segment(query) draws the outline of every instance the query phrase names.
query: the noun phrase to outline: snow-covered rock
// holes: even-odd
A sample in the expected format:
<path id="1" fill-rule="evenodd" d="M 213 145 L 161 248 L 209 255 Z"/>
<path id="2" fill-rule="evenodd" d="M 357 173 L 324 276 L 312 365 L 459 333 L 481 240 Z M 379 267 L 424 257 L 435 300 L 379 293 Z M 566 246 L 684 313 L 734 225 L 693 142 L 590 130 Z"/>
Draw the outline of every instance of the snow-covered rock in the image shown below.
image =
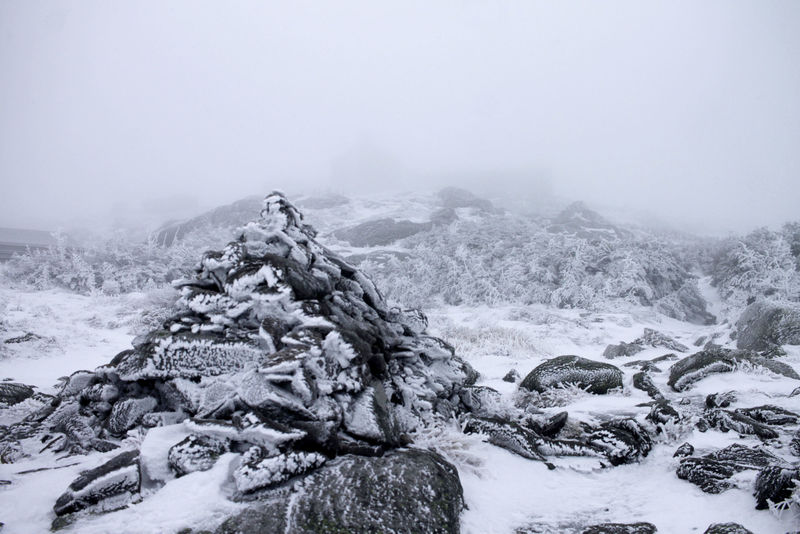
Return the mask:
<path id="1" fill-rule="evenodd" d="M 736 324 L 737 332 L 737 347 L 741 349 L 764 351 L 786 344 L 800 345 L 800 306 L 796 304 L 781 304 L 764 300 L 759 300 L 746 307 Z"/>
<path id="2" fill-rule="evenodd" d="M 521 383 L 519 387 L 532 391 L 542 392 L 549 389 L 572 384 L 595 394 L 603 394 L 614 388 L 622 387 L 623 372 L 613 365 L 570 355 L 565 355 L 548 360 L 538 366 L 529 373 Z"/>

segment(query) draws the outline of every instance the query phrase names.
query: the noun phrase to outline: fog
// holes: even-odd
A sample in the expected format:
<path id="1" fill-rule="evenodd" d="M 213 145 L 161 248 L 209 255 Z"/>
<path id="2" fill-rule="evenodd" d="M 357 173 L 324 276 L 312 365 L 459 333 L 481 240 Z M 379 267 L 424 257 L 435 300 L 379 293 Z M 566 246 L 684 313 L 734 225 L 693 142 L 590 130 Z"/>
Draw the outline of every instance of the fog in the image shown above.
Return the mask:
<path id="1" fill-rule="evenodd" d="M 427 188 L 452 183 L 538 195 L 545 183 L 558 198 L 580 200 L 609 209 L 630 210 L 697 232 L 738 232 L 800 218 L 800 8 L 797 1 L 575 2 L 424 1 L 276 2 L 144 2 L 4 0 L 0 10 L 0 226 L 44 228 L 78 224 L 126 224 L 184 217 L 203 209 L 269 190 L 343 192 Z"/>

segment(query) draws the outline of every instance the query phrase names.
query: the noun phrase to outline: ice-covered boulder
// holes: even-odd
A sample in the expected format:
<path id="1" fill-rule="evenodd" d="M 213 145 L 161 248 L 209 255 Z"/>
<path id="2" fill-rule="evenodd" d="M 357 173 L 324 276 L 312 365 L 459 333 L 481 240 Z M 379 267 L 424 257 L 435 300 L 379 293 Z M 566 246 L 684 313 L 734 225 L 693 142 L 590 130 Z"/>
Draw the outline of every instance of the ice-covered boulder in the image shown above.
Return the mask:
<path id="1" fill-rule="evenodd" d="M 595 361 L 571 355 L 564 355 L 545 361 L 530 372 L 521 383 L 519 387 L 532 391 L 542 392 L 549 389 L 569 385 L 575 385 L 589 392 L 602 395 L 612 389 L 622 387 L 623 372 L 611 364 Z"/>
<path id="2" fill-rule="evenodd" d="M 710 525 L 703 534 L 752 534 L 754 533 L 740 524 L 731 522 L 729 523 L 718 523 Z"/>
<path id="3" fill-rule="evenodd" d="M 800 380 L 796 371 L 788 364 L 764 357 L 752 351 L 717 348 L 712 348 L 695 353 L 677 362 L 671 367 L 668 385 L 678 392 L 687 390 L 694 383 L 712 374 L 719 373 L 732 372 L 740 368 L 754 367 L 764 369 L 791 379 Z"/>
<path id="4" fill-rule="evenodd" d="M 737 347 L 741 349 L 764 351 L 785 344 L 800 345 L 800 305 L 780 304 L 764 300 L 759 300 L 748 306 L 742 314 L 736 324 L 737 332 Z"/>
<path id="5" fill-rule="evenodd" d="M 686 457 L 681 460 L 677 470 L 677 476 L 698 486 L 705 492 L 714 494 L 723 492 L 734 485 L 730 480 L 735 474 L 747 470 L 760 470 L 771 465 L 778 465 L 782 463 L 778 457 L 761 447 L 748 447 L 738 444 L 734 444 L 701 457 Z"/>
<path id="6" fill-rule="evenodd" d="M 581 534 L 655 534 L 657 530 L 656 526 L 651 523 L 643 522 L 635 523 L 607 523 L 590 526 L 581 531 Z"/>
<path id="7" fill-rule="evenodd" d="M 794 492 L 799 491 L 796 482 L 800 480 L 800 469 L 795 467 L 791 467 L 776 465 L 771 465 L 761 470 L 756 478 L 754 495 L 757 502 L 756 509 L 767 509 L 770 503 L 779 505 L 785 501 L 790 500 Z"/>
<path id="8" fill-rule="evenodd" d="M 630 343 L 622 342 L 616 345 L 608 345 L 604 351 L 603 356 L 609 359 L 626 356 L 631 356 L 644 350 L 649 347 L 661 347 L 674 352 L 687 352 L 689 348 L 666 335 L 650 328 L 645 328 L 643 335 Z"/>
<path id="9" fill-rule="evenodd" d="M 138 494 L 140 487 L 139 455 L 138 451 L 125 451 L 98 467 L 85 472 L 71 483 L 67 491 L 59 497 L 54 507 L 55 514 L 59 516 L 87 509 L 95 511 L 105 511 L 125 506 Z"/>
<path id="10" fill-rule="evenodd" d="M 24 384 L 11 382 L 0 382 L 0 407 L 10 406 L 21 402 L 30 397 L 34 394 L 34 389 L 31 387 Z"/>
<path id="11" fill-rule="evenodd" d="M 346 456 L 332 461 L 294 485 L 290 494 L 276 494 L 270 498 L 255 503 L 238 515 L 225 521 L 217 530 L 217 534 L 257 534 L 265 532 L 291 532 L 299 534 L 316 534 L 324 532 L 380 532 L 388 534 L 419 532 L 442 534 L 457 534 L 459 530 L 459 515 L 463 504 L 462 489 L 456 469 L 435 452 L 412 449 L 400 449 L 379 457 Z"/>

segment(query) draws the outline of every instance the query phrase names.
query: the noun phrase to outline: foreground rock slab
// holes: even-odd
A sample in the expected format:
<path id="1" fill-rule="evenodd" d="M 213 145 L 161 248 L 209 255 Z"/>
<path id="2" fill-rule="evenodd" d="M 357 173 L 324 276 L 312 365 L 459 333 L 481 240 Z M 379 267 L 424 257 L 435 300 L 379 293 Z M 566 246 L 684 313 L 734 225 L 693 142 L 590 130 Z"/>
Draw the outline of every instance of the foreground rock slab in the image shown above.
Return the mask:
<path id="1" fill-rule="evenodd" d="M 268 533 L 316 534 L 346 532 L 396 534 L 414 532 L 441 534 L 456 534 L 460 532 L 459 515 L 463 505 L 462 489 L 456 469 L 437 454 L 430 451 L 408 449 L 393 451 L 382 457 L 371 458 L 356 456 L 342 457 L 321 468 L 295 485 L 288 493 L 268 495 L 237 516 L 229 519 L 217 529 L 216 534 L 255 534 Z"/>

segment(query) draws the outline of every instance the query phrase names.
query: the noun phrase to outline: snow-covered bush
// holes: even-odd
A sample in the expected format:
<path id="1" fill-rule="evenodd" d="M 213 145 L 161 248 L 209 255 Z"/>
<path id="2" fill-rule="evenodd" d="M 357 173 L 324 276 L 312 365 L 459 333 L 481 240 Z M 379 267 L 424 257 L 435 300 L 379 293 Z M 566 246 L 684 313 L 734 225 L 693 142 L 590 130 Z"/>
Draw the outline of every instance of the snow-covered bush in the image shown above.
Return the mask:
<path id="1" fill-rule="evenodd" d="M 564 308 L 605 308 L 617 302 L 649 306 L 682 290 L 691 291 L 695 279 L 669 242 L 633 237 L 623 240 L 590 239 L 567 233 L 553 233 L 533 219 L 508 215 L 491 215 L 475 220 L 463 220 L 410 237 L 403 242 L 412 252 L 381 261 L 367 260 L 360 266 L 373 277 L 389 298 L 408 306 L 423 307 L 446 305 L 546 304 Z"/>
<path id="2" fill-rule="evenodd" d="M 726 240 L 715 257 L 712 266 L 712 282 L 718 289 L 723 299 L 733 306 L 743 306 L 760 297 L 766 297 L 778 301 L 800 301 L 800 272 L 798 268 L 798 254 L 800 254 L 800 223 L 792 223 L 784 226 L 783 231 L 777 232 L 764 228 L 756 230 L 741 238 Z"/>

